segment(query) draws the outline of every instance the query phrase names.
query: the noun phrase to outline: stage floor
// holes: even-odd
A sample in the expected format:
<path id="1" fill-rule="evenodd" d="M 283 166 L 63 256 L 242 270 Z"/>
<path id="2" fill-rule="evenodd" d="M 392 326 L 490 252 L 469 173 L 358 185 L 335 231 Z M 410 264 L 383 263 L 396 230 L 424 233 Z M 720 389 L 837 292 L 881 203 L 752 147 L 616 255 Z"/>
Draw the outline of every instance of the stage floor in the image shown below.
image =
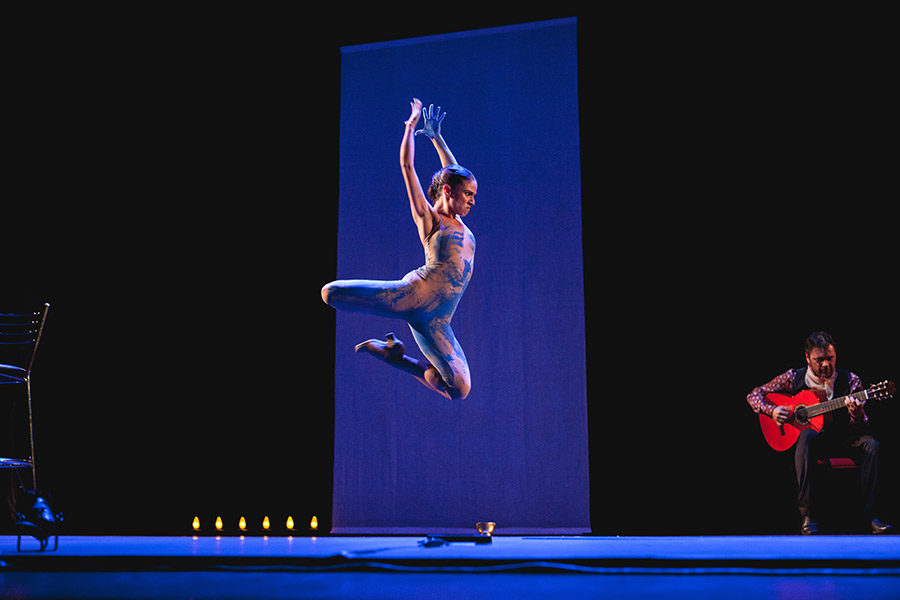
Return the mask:
<path id="1" fill-rule="evenodd" d="M 427 536 L 161 537 L 60 537 L 57 551 L 32 552 L 38 547 L 34 538 L 23 538 L 22 553 L 16 550 L 16 537 L 0 537 L 0 598 L 317 598 L 496 597 L 536 598 L 567 594 L 570 598 L 606 596 L 621 598 L 694 598 L 731 596 L 735 598 L 804 598 L 808 592 L 821 600 L 836 598 L 900 598 L 900 536 L 799 536 L 693 537 L 495 536 L 490 543 L 454 542 L 426 546 Z"/>

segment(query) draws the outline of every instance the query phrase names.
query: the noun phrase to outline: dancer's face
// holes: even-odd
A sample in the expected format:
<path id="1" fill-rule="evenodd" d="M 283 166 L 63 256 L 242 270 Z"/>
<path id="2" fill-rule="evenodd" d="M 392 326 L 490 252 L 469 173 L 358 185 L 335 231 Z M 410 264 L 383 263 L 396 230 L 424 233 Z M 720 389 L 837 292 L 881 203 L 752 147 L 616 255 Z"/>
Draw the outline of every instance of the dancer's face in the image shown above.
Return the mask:
<path id="1" fill-rule="evenodd" d="M 445 185 L 445 195 L 449 195 L 447 202 L 450 209 L 453 213 L 462 216 L 466 216 L 475 204 L 475 196 L 477 192 L 477 181 L 473 179 L 467 179 L 451 188 Z"/>
<path id="2" fill-rule="evenodd" d="M 829 378 L 834 374 L 836 359 L 836 353 L 833 345 L 829 345 L 824 349 L 814 348 L 806 354 L 806 359 L 809 367 L 818 378 L 825 379 Z"/>

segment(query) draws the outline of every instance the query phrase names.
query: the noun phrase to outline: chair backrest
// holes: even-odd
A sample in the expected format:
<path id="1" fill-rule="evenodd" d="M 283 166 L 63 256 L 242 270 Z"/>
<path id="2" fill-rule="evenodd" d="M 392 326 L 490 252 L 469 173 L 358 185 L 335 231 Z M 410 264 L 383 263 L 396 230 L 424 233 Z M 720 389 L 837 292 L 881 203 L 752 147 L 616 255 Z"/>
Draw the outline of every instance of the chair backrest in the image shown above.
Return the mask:
<path id="1" fill-rule="evenodd" d="M 24 360 L 5 365 L 6 371 L 0 370 L 0 383 L 20 383 L 23 375 L 26 379 L 31 372 L 49 309 L 49 303 L 45 303 L 40 311 L 29 313 L 0 313 L 0 347 L 22 347 L 27 351 L 20 356 Z"/>

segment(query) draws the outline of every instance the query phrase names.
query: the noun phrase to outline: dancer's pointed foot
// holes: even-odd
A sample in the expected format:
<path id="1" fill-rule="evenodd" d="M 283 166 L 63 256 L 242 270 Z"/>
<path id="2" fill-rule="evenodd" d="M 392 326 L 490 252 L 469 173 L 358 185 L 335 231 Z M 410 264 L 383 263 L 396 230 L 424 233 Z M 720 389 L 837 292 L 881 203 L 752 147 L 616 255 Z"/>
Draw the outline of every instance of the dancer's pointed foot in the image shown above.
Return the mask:
<path id="1" fill-rule="evenodd" d="M 388 362 L 400 360 L 404 354 L 404 346 L 402 342 L 395 337 L 393 333 L 388 333 L 385 337 L 385 341 L 371 339 L 358 344 L 355 348 L 356 352 L 365 351 Z"/>

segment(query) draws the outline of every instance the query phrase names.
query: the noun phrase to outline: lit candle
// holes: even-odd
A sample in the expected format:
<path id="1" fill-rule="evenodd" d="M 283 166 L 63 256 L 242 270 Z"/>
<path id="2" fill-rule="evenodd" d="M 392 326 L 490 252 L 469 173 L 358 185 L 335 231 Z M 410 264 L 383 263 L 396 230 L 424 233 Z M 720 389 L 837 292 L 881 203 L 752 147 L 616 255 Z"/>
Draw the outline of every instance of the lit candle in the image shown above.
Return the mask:
<path id="1" fill-rule="evenodd" d="M 223 528 L 223 522 L 220 516 L 217 516 L 215 523 L 215 526 L 216 530 L 221 531 Z"/>
<path id="2" fill-rule="evenodd" d="M 311 520 L 310 523 L 310 529 L 313 530 L 317 530 L 318 526 L 318 521 L 316 516 L 314 515 Z"/>
<path id="3" fill-rule="evenodd" d="M 286 523 L 286 526 L 288 530 L 293 530 L 294 528 L 294 521 L 292 517 L 288 516 Z"/>
<path id="4" fill-rule="evenodd" d="M 200 523 L 199 518 L 198 516 L 195 516 L 192 523 L 192 527 L 194 531 L 199 531 L 200 527 Z"/>
<path id="5" fill-rule="evenodd" d="M 246 531 L 247 525 L 245 518 L 241 515 L 239 522 L 239 526 L 240 530 L 245 531 Z"/>
<path id="6" fill-rule="evenodd" d="M 268 516 L 265 516 L 262 523 L 262 526 L 264 530 L 268 530 L 270 527 L 270 522 Z"/>

